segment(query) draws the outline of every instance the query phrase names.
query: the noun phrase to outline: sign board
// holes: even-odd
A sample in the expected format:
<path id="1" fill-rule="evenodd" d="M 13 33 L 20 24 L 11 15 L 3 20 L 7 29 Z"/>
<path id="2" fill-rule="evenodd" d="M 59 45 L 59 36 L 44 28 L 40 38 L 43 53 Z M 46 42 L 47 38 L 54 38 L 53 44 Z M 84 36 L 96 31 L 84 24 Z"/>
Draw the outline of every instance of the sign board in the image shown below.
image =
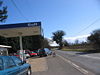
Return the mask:
<path id="1" fill-rule="evenodd" d="M 26 36 L 37 35 L 41 35 L 41 22 L 30 22 L 28 23 L 24 23 L 12 24 L 0 25 L 0 36 L 9 37 L 16 37 L 21 35 L 22 36 Z"/>

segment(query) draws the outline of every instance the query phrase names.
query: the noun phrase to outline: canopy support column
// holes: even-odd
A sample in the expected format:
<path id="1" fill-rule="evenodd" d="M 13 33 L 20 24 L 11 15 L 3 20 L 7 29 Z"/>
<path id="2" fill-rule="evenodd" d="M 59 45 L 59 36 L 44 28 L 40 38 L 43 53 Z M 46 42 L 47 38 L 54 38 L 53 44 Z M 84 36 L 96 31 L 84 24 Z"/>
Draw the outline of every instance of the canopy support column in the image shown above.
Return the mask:
<path id="1" fill-rule="evenodd" d="M 23 62 L 25 59 L 23 47 L 22 38 L 22 33 L 21 32 L 17 33 L 19 34 L 19 38 L 20 48 L 20 57 L 22 60 Z"/>
<path id="2" fill-rule="evenodd" d="M 19 37 L 20 46 L 20 50 L 23 50 L 22 38 L 21 34 Z"/>

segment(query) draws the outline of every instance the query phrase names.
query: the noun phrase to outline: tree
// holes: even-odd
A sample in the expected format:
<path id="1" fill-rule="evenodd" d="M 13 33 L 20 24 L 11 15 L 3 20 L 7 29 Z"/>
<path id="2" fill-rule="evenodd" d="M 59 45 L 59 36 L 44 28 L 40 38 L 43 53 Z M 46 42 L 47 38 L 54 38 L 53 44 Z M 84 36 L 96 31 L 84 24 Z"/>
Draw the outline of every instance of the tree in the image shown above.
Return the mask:
<path id="1" fill-rule="evenodd" d="M 7 43 L 10 47 L 11 46 L 13 47 L 10 49 L 9 50 L 10 53 L 15 52 L 20 49 L 19 44 L 19 38 L 17 37 L 10 37 L 12 38 L 7 38 Z"/>
<path id="2" fill-rule="evenodd" d="M 47 38 L 44 38 L 44 42 L 43 40 L 44 44 L 44 48 L 49 48 L 50 47 L 49 42 Z"/>
<path id="3" fill-rule="evenodd" d="M 69 46 L 69 44 L 65 39 L 63 42 L 64 47 L 65 46 Z"/>
<path id="4" fill-rule="evenodd" d="M 91 43 L 95 49 L 100 50 L 100 29 L 96 29 L 98 30 L 94 30 L 92 33 L 88 38 L 89 43 Z"/>
<path id="5" fill-rule="evenodd" d="M 56 41 L 57 45 L 58 43 L 60 47 L 59 48 L 61 49 L 63 45 L 63 37 L 65 34 L 65 32 L 61 30 L 57 30 L 59 31 L 53 32 L 53 38 L 52 36 L 53 41 Z"/>
<path id="6" fill-rule="evenodd" d="M 22 41 L 23 45 L 23 49 L 25 50 L 29 49 L 27 50 L 33 50 L 31 51 L 35 50 L 34 51 L 39 49 L 40 48 L 42 47 L 40 46 L 44 44 L 41 42 L 42 36 L 41 35 L 37 35 L 35 36 L 23 36 L 22 39 L 23 37 Z M 13 37 L 11 38 L 7 38 L 8 44 L 8 45 L 12 46 L 11 50 L 8 51 L 12 52 L 17 52 L 15 51 L 20 50 L 19 39 L 19 37 Z"/>
<path id="7" fill-rule="evenodd" d="M 0 1 L 0 8 L 1 6 L 0 13 L 0 22 L 5 22 L 5 21 L 7 18 L 8 17 L 7 12 L 7 6 L 2 6 L 3 2 L 1 1 Z"/>
<path id="8" fill-rule="evenodd" d="M 1 6 L 0 13 L 0 22 L 4 22 L 7 18 L 7 6 L 3 7 L 2 6 L 3 2 L 1 0 L 0 2 L 0 8 Z M 7 45 L 7 39 L 2 36 L 0 36 L 0 44 L 5 45 Z"/>
<path id="9" fill-rule="evenodd" d="M 0 45 L 7 45 L 7 39 L 4 37 L 0 36 Z"/>
<path id="10" fill-rule="evenodd" d="M 79 39 L 75 40 L 75 44 L 78 45 L 79 44 L 79 40 L 77 40 Z"/>

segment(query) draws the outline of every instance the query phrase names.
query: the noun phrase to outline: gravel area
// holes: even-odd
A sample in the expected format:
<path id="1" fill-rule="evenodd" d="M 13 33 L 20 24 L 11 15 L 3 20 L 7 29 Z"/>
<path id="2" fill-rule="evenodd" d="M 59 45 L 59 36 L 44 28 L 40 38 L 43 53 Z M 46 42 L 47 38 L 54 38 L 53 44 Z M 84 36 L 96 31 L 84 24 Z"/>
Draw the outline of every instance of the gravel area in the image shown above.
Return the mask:
<path id="1" fill-rule="evenodd" d="M 28 59 L 28 63 L 32 65 L 31 66 L 32 72 L 39 72 L 48 70 L 47 61 L 45 57 L 41 57 L 43 58 L 30 58 Z"/>

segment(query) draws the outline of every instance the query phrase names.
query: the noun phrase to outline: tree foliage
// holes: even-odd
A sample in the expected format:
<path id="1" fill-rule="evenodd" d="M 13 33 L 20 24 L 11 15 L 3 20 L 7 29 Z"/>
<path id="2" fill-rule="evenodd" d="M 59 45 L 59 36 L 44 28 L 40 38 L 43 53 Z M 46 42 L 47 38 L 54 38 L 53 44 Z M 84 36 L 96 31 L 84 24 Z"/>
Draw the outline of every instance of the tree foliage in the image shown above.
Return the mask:
<path id="1" fill-rule="evenodd" d="M 7 45 L 7 39 L 4 37 L 0 36 L 0 45 Z"/>
<path id="2" fill-rule="evenodd" d="M 44 46 L 44 48 L 49 48 L 50 47 L 49 42 L 47 38 L 44 38 L 43 42 Z"/>
<path id="3" fill-rule="evenodd" d="M 98 30 L 94 30 L 90 36 L 88 37 L 89 43 L 91 43 L 95 49 L 100 50 L 100 29 L 96 29 Z"/>
<path id="4" fill-rule="evenodd" d="M 78 39 L 76 40 L 75 41 L 76 46 L 78 43 L 79 45 L 79 40 Z"/>
<path id="5" fill-rule="evenodd" d="M 4 22 L 7 18 L 8 17 L 7 14 L 7 6 L 3 6 L 2 3 L 3 5 L 3 1 L 0 1 L 0 22 Z M 3 45 L 7 45 L 7 39 L 5 37 L 1 36 L 0 37 L 0 44 Z"/>
<path id="6" fill-rule="evenodd" d="M 28 50 L 26 49 L 31 50 L 33 50 L 31 51 L 36 50 L 42 47 L 43 44 L 42 39 L 43 39 L 41 35 L 37 35 L 35 36 L 25 36 L 22 38 L 23 48 L 24 50 Z M 10 54 L 12 52 L 17 52 L 15 51 L 20 50 L 19 37 L 6 38 L 1 36 L 0 37 L 0 45 L 8 45 L 13 47 L 10 49 L 9 50 Z"/>
<path id="7" fill-rule="evenodd" d="M 23 45 L 24 49 L 35 50 L 39 49 L 40 48 L 41 48 L 42 43 L 43 45 L 42 39 L 44 38 L 40 35 L 35 35 L 37 36 L 27 36 L 23 37 Z"/>
<path id="8" fill-rule="evenodd" d="M 53 32 L 53 37 L 52 38 L 55 42 L 56 40 L 57 45 L 58 43 L 61 49 L 63 45 L 63 37 L 65 34 L 65 32 L 61 30 L 57 30 L 59 31 Z"/>
<path id="9" fill-rule="evenodd" d="M 15 51 L 19 50 L 19 38 L 18 37 L 14 37 L 12 38 L 7 38 L 7 45 L 12 46 L 11 50 L 10 48 L 9 51 L 10 52 L 17 52 Z"/>
<path id="10" fill-rule="evenodd" d="M 3 6 L 2 4 L 4 3 L 1 1 L 0 2 L 0 8 L 1 6 L 0 13 L 0 22 L 5 22 L 5 21 L 7 18 L 8 17 L 7 12 L 7 6 Z"/>
<path id="11" fill-rule="evenodd" d="M 69 46 L 69 44 L 65 39 L 63 42 L 64 47 L 65 46 Z"/>

